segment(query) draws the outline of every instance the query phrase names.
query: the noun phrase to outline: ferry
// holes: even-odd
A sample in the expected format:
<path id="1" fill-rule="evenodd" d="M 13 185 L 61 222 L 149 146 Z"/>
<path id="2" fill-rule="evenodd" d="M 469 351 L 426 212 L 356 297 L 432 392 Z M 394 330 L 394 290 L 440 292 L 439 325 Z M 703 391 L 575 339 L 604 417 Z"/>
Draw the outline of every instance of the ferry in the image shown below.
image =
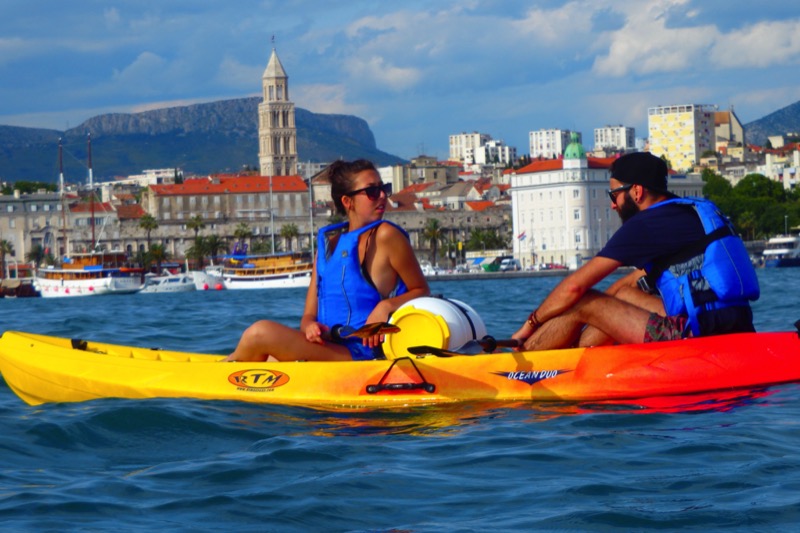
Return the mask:
<path id="1" fill-rule="evenodd" d="M 781 235 L 769 239 L 762 256 L 765 267 L 773 268 L 778 267 L 795 267 L 800 266 L 800 233 L 793 235 Z"/>

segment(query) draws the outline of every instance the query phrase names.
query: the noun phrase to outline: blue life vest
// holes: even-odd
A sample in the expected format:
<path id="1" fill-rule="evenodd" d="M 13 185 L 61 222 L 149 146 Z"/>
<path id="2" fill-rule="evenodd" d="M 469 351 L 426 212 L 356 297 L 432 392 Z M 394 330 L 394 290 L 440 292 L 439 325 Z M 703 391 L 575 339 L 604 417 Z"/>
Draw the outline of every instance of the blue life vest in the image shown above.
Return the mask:
<path id="1" fill-rule="evenodd" d="M 688 316 L 687 326 L 694 336 L 700 336 L 699 314 L 732 306 L 749 306 L 749 301 L 758 299 L 760 292 L 756 274 L 743 242 L 736 234 L 730 222 L 711 201 L 698 198 L 676 198 L 655 204 L 651 209 L 671 204 L 692 206 L 700 218 L 706 235 L 704 239 L 671 256 L 663 258 L 645 267 L 650 286 L 655 286 L 661 294 L 667 315 L 672 316 L 682 314 Z"/>
<path id="2" fill-rule="evenodd" d="M 407 232 L 391 222 L 379 220 L 351 232 L 346 231 L 348 223 L 346 222 L 325 227 L 318 232 L 318 248 L 316 264 L 318 305 L 317 316 L 319 322 L 330 327 L 337 325 L 347 325 L 357 329 L 364 325 L 369 314 L 383 298 L 373 284 L 366 278 L 359 260 L 358 248 L 359 236 L 384 222 L 394 225 L 408 238 Z M 402 280 L 398 277 L 398 284 L 388 297 L 404 294 L 408 289 Z M 334 250 L 330 250 L 330 235 L 341 231 Z"/>

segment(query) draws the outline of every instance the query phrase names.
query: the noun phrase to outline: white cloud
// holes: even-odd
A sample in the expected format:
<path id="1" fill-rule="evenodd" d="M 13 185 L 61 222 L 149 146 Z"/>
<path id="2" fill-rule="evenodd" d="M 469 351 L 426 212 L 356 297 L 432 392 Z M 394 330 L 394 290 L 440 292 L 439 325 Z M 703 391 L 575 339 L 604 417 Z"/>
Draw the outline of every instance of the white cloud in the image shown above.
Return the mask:
<path id="1" fill-rule="evenodd" d="M 303 85 L 295 87 L 292 91 L 291 98 L 297 106 L 317 113 L 334 114 L 348 114 L 357 115 L 367 119 L 363 114 L 366 112 L 365 106 L 346 103 L 347 90 L 342 84 L 313 84 L 311 85 Z"/>
<path id="2" fill-rule="evenodd" d="M 353 58 L 347 63 L 346 68 L 349 73 L 356 81 L 361 80 L 367 80 L 385 87 L 393 91 L 402 91 L 417 84 L 422 79 L 422 72 L 415 68 L 407 67 L 401 67 L 389 64 L 383 57 L 373 56 L 365 58 Z"/>
<path id="3" fill-rule="evenodd" d="M 592 19 L 596 5 L 579 2 L 570 2 L 562 6 L 554 9 L 546 9 L 534 8 L 528 11 L 523 19 L 518 21 L 513 21 L 509 24 L 515 31 L 525 35 L 537 43 L 551 47 L 565 47 L 579 40 L 588 38 L 592 30 Z"/>
<path id="4" fill-rule="evenodd" d="M 710 59 L 711 64 L 723 68 L 755 67 L 760 68 L 775 65 L 797 64 L 800 60 L 800 19 L 785 21 L 763 22 L 721 36 L 717 39 L 711 52 Z"/>
<path id="5" fill-rule="evenodd" d="M 238 89 L 242 89 L 249 90 L 255 87 L 260 87 L 259 81 L 263 73 L 265 66 L 254 66 L 242 64 L 234 58 L 226 55 L 219 66 L 216 76 L 216 80 L 220 85 Z"/>
<path id="6" fill-rule="evenodd" d="M 130 64 L 121 70 L 115 70 L 113 74 L 114 81 L 138 86 L 147 85 L 153 83 L 154 79 L 159 80 L 163 71 L 167 63 L 163 58 L 151 52 L 143 52 Z"/>
<path id="7" fill-rule="evenodd" d="M 596 57 L 592 71 L 597 74 L 612 76 L 624 76 L 630 73 L 645 74 L 664 72 L 673 72 L 688 68 L 696 64 L 707 62 L 708 50 L 713 44 L 719 32 L 712 26 L 698 26 L 687 28 L 673 28 L 666 25 L 666 14 L 670 9 L 681 5 L 686 2 L 676 1 L 657 1 L 649 3 L 631 3 L 627 11 L 628 15 L 623 27 L 610 33 L 610 44 L 607 55 Z"/>

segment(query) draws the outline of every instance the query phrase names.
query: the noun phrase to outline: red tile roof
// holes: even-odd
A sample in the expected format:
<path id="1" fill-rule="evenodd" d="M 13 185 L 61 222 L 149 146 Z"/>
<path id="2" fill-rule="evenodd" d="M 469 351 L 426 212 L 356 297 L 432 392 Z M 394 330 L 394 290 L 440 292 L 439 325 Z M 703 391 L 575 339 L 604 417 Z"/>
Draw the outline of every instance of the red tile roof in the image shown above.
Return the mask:
<path id="1" fill-rule="evenodd" d="M 494 202 L 490 201 L 469 201 L 465 204 L 473 211 L 483 211 L 494 206 Z"/>
<path id="2" fill-rule="evenodd" d="M 92 213 L 92 207 L 91 202 L 79 202 L 69 206 L 70 213 Z M 95 213 L 114 212 L 114 208 L 110 203 L 98 202 L 96 201 L 93 208 Z"/>
<path id="3" fill-rule="evenodd" d="M 117 215 L 120 220 L 129 219 L 140 219 L 145 213 L 144 209 L 142 208 L 140 204 L 125 204 L 117 207 Z"/>
<path id="4" fill-rule="evenodd" d="M 270 192 L 270 176 L 245 176 L 219 175 L 203 178 L 186 180 L 181 184 L 166 184 L 149 186 L 157 195 L 166 196 L 193 195 L 215 195 L 227 193 L 251 193 Z M 272 185 L 272 191 L 277 193 L 294 192 L 305 192 L 309 189 L 300 176 L 275 176 L 271 177 Z"/>
<path id="5" fill-rule="evenodd" d="M 405 193 L 414 194 L 424 191 L 437 184 L 434 182 L 426 182 L 422 183 L 412 184 L 395 194 Z"/>

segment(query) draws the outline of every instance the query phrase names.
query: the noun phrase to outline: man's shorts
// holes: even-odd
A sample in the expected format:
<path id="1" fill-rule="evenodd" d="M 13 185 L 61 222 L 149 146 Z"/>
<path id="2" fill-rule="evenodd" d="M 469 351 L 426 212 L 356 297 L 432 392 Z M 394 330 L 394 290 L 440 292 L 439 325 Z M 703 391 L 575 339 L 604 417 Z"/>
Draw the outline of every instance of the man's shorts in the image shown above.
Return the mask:
<path id="1" fill-rule="evenodd" d="M 655 313 L 651 313 L 647 323 L 644 338 L 644 342 L 655 342 L 680 339 L 684 337 L 684 332 L 687 321 L 687 317 L 682 315 L 662 317 Z"/>

